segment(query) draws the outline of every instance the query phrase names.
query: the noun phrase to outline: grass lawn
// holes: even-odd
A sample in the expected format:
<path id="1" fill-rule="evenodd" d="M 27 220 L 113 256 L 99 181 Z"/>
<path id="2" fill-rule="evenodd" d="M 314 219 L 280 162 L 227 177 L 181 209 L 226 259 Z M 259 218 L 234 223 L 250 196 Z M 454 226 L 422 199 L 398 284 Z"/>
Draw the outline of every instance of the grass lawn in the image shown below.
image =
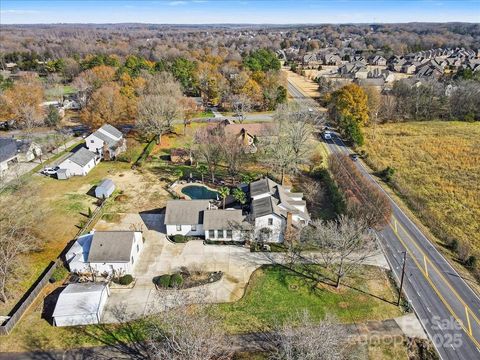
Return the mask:
<path id="1" fill-rule="evenodd" d="M 381 170 L 388 166 L 395 168 L 395 181 L 403 196 L 424 223 L 429 226 L 434 235 L 443 240 L 456 239 L 469 244 L 478 251 L 480 250 L 480 123 L 450 122 L 410 122 L 408 123 L 386 124 L 378 126 L 376 130 L 366 128 L 366 142 L 364 148 L 368 153 L 370 162 L 375 170 Z"/>
<path id="2" fill-rule="evenodd" d="M 377 268 L 373 267 L 363 267 L 356 276 L 349 279 L 347 283 L 352 284 L 352 288 L 342 286 L 339 290 L 327 285 L 312 287 L 312 283 L 308 282 L 289 271 L 278 267 L 266 267 L 258 270 L 252 275 L 244 297 L 235 303 L 213 305 L 210 309 L 214 315 L 221 317 L 228 331 L 234 333 L 256 331 L 287 320 L 294 316 L 300 311 L 307 309 L 315 320 L 321 320 L 328 314 L 332 315 L 342 322 L 347 323 L 386 319 L 402 315 L 402 310 L 388 302 L 395 300 L 395 294 L 385 273 Z M 378 299 L 382 298 L 388 301 Z"/>
<path id="3" fill-rule="evenodd" d="M 196 113 L 193 117 L 195 119 L 201 118 L 199 119 L 208 118 L 213 118 L 214 116 L 213 112 L 211 110 L 207 110 L 205 111 Z"/>

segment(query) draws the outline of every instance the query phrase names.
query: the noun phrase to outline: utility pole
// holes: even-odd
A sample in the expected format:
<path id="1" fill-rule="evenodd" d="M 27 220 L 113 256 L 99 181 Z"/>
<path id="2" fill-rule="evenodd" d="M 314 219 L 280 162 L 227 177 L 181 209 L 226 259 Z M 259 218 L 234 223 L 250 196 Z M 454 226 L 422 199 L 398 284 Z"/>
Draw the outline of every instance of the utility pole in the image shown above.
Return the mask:
<path id="1" fill-rule="evenodd" d="M 400 306 L 401 297 L 403 286 L 405 272 L 406 260 L 407 253 L 408 252 L 404 251 L 404 256 L 403 261 L 401 278 L 400 283 L 399 293 L 397 302 L 397 306 Z"/>

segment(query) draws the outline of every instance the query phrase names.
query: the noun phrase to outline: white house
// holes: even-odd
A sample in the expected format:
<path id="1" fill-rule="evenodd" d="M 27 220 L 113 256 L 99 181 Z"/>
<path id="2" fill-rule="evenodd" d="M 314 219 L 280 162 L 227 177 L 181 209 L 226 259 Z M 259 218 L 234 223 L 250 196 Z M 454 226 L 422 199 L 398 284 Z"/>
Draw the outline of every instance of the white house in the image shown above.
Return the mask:
<path id="1" fill-rule="evenodd" d="M 210 209 L 210 200 L 172 200 L 167 202 L 165 218 L 165 222 L 167 235 L 199 236 L 204 236 L 203 221 L 204 211 Z"/>
<path id="2" fill-rule="evenodd" d="M 92 233 L 79 237 L 67 253 L 66 258 L 70 271 L 80 273 L 90 273 L 120 276 L 127 274 L 134 274 L 134 267 L 143 248 L 143 240 L 142 233 L 137 231 L 93 231 Z"/>
<path id="3" fill-rule="evenodd" d="M 122 152 L 126 150 L 126 143 L 121 132 L 117 129 L 109 124 L 105 124 L 93 133 L 88 136 L 85 140 L 87 148 L 92 152 L 98 154 L 106 160 L 114 159 L 117 156 Z"/>
<path id="4" fill-rule="evenodd" d="M 97 164 L 100 160 L 99 156 L 93 153 L 85 148 L 80 148 L 79 150 L 72 154 L 59 164 L 59 168 L 62 169 L 69 174 L 69 176 L 77 175 L 78 176 L 84 176 L 88 174 Z"/>
<path id="5" fill-rule="evenodd" d="M 242 212 L 242 210 L 232 209 L 228 209 L 226 210 L 205 210 L 203 217 L 203 227 L 205 234 L 205 239 L 213 241 L 245 241 L 249 238 L 247 233 L 250 229 L 250 226 Z"/>
<path id="6" fill-rule="evenodd" d="M 308 224 L 310 219 L 302 193 L 292 193 L 290 187 L 280 185 L 268 178 L 264 178 L 250 183 L 251 209 L 251 217 L 254 221 L 255 237 L 264 242 L 283 242 L 285 230 L 288 226 L 293 226 L 299 228 Z"/>
<path id="7" fill-rule="evenodd" d="M 73 326 L 93 324 L 98 324 L 100 322 L 109 293 L 108 285 L 104 283 L 78 283 L 67 285 L 58 297 L 53 314 L 53 321 L 56 326 Z"/>

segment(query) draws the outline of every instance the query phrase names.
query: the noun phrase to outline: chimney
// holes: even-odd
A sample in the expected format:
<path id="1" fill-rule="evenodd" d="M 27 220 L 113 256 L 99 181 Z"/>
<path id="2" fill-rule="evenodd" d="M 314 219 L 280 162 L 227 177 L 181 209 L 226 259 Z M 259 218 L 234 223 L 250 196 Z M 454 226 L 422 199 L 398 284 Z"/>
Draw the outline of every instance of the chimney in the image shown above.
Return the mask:
<path id="1" fill-rule="evenodd" d="M 291 212 L 287 212 L 286 228 L 287 230 L 291 228 L 292 226 L 292 214 Z"/>

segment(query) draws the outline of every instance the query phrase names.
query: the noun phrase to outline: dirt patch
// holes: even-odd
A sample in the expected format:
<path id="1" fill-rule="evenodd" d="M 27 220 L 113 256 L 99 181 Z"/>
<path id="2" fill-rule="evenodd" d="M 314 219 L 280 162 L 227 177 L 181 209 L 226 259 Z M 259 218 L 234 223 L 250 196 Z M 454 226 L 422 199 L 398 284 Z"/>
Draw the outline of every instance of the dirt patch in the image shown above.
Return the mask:
<path id="1" fill-rule="evenodd" d="M 318 90 L 318 84 L 317 84 L 312 80 L 305 77 L 292 72 L 293 71 L 286 71 L 289 82 L 290 81 L 303 92 L 307 95 L 311 97 L 316 98 L 320 97 L 320 94 Z"/>

